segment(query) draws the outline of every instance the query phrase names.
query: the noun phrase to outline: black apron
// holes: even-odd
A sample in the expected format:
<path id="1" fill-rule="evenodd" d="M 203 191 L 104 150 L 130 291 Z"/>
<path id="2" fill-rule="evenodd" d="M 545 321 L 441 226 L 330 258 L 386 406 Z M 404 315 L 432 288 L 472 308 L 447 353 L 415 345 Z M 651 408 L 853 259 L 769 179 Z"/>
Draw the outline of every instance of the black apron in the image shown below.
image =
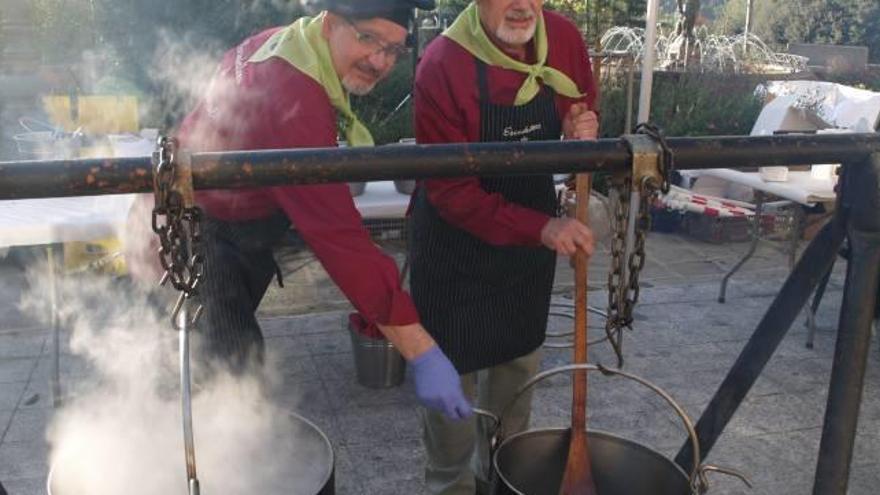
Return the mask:
<path id="1" fill-rule="evenodd" d="M 203 243 L 205 256 L 204 277 L 199 286 L 198 297 L 205 308 L 194 337 L 194 350 L 198 360 L 224 362 L 226 368 L 236 373 L 248 371 L 255 364 L 262 365 L 264 350 L 264 341 L 255 313 L 272 279 L 277 276 L 280 284 L 280 270 L 273 256 L 273 248 L 280 244 L 291 225 L 287 217 L 279 212 L 267 218 L 237 222 L 229 222 L 207 217 L 202 227 Z"/>
<path id="2" fill-rule="evenodd" d="M 461 374 L 501 364 L 536 350 L 544 341 L 551 293 L 555 271 L 555 252 L 543 247 L 493 246 L 443 220 L 428 199 L 424 188 L 419 188 L 414 200 L 410 233 L 411 293 L 424 325 Z M 555 105 L 555 92 L 547 86 L 529 103 L 521 106 L 503 106 L 490 103 L 486 64 L 476 59 L 480 99 L 481 125 L 480 142 L 540 140 L 558 140 L 561 134 L 561 124 Z M 557 203 L 552 175 L 538 175 L 480 178 L 481 187 L 488 193 L 500 193 L 508 201 L 555 216 Z"/>

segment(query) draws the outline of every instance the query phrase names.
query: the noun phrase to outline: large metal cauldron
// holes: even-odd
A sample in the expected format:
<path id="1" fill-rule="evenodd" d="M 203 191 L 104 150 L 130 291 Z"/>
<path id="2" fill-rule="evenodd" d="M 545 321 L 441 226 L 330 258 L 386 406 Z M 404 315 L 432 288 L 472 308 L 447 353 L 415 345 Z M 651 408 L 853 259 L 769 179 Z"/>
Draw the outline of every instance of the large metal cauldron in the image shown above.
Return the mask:
<path id="1" fill-rule="evenodd" d="M 687 473 L 674 462 L 656 451 L 630 440 L 601 431 L 588 431 L 591 464 L 599 495 L 692 495 L 705 493 L 708 489 L 706 472 L 716 471 L 740 477 L 747 485 L 751 486 L 744 476 L 732 470 L 701 464 L 698 440 L 692 422 L 683 409 L 663 390 L 641 378 L 623 371 L 587 364 L 566 366 L 545 371 L 537 375 L 520 389 L 498 419 L 485 411 L 477 412 L 494 420 L 497 426 L 493 440 L 493 494 L 498 495 L 558 495 L 569 449 L 570 428 L 530 430 L 503 439 L 504 416 L 518 398 L 527 390 L 551 375 L 579 370 L 600 371 L 605 375 L 617 375 L 638 382 L 661 396 L 679 415 L 688 434 L 695 454 L 691 472 Z"/>
<path id="2" fill-rule="evenodd" d="M 314 469 L 308 469 L 310 476 L 302 478 L 298 478 L 285 493 L 263 495 L 335 495 L 335 457 L 329 440 L 320 429 L 308 420 L 294 413 L 290 413 L 290 419 L 294 423 L 297 434 L 295 440 L 295 445 L 304 452 L 310 452 L 308 461 Z M 48 495 L 89 495 L 68 493 L 63 487 L 54 485 L 53 480 L 54 466 L 49 473 L 47 481 L 47 487 Z M 224 476 L 234 474 L 224 472 Z"/>

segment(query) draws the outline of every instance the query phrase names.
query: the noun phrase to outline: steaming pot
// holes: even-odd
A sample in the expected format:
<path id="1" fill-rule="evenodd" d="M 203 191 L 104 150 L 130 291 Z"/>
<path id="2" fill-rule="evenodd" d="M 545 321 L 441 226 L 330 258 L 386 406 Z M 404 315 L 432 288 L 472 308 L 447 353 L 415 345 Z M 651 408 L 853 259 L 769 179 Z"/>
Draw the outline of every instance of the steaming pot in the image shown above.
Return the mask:
<path id="1" fill-rule="evenodd" d="M 673 461 L 654 450 L 630 440 L 601 431 L 588 431 L 589 450 L 593 474 L 599 495 L 695 495 L 704 493 L 709 489 L 705 473 L 714 471 L 737 476 L 750 486 L 746 478 L 735 471 L 701 464 L 698 441 L 692 422 L 685 412 L 668 394 L 644 379 L 619 370 L 585 364 L 565 366 L 548 370 L 537 375 L 520 389 L 500 417 L 478 410 L 478 414 L 491 418 L 496 426 L 492 440 L 492 494 L 497 495 L 558 495 L 566 464 L 570 440 L 570 428 L 556 428 L 525 431 L 505 439 L 503 435 L 504 416 L 514 402 L 527 390 L 543 379 L 556 374 L 577 370 L 600 371 L 605 375 L 616 375 L 633 380 L 647 387 L 662 397 L 680 417 L 688 433 L 695 457 L 691 472 L 687 473 Z"/>
<path id="2" fill-rule="evenodd" d="M 320 495 L 335 495 L 335 457 L 329 440 L 320 429 L 308 420 L 294 413 L 290 413 L 290 419 L 294 425 L 297 432 L 296 444 L 305 452 L 309 452 L 308 463 L 316 468 L 309 471 L 316 473 L 307 479 L 299 479 L 287 494 L 263 494 L 267 495 L 309 494 Z M 47 481 L 47 487 L 48 495 L 89 495 L 68 493 L 62 486 L 56 486 L 53 480 L 54 465 L 50 470 Z"/>

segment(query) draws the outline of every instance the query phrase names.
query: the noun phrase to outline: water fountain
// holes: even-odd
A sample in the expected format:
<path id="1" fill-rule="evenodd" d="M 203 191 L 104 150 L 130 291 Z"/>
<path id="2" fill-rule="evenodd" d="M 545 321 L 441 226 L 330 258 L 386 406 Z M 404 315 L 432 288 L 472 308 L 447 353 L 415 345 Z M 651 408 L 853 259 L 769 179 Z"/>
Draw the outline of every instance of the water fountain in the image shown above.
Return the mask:
<path id="1" fill-rule="evenodd" d="M 685 65 L 682 46 L 685 42 L 685 35 L 673 32 L 664 32 L 661 26 L 658 30 L 657 42 L 654 46 L 658 68 L 671 71 L 680 71 L 684 70 L 711 73 L 746 74 L 788 74 L 806 71 L 807 58 L 774 51 L 755 35 L 726 35 L 712 34 L 704 26 L 695 30 L 691 57 Z M 607 30 L 601 39 L 601 45 L 605 51 L 615 53 L 628 53 L 634 57 L 637 64 L 641 61 L 644 51 L 644 28 L 616 26 Z"/>

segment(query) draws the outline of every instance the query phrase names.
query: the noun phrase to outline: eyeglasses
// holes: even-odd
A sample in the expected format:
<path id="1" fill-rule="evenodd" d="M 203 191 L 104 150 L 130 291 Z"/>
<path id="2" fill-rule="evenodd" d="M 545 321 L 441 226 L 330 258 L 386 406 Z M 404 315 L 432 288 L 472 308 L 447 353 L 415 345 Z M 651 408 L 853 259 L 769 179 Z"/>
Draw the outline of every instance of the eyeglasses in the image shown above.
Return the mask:
<path id="1" fill-rule="evenodd" d="M 389 58 L 396 60 L 407 55 L 410 51 L 410 48 L 403 44 L 397 43 L 388 43 L 383 41 L 377 35 L 367 32 L 361 31 L 353 21 L 345 17 L 341 18 L 351 27 L 355 34 L 357 41 L 365 48 L 371 50 L 371 54 L 380 53 Z"/>

